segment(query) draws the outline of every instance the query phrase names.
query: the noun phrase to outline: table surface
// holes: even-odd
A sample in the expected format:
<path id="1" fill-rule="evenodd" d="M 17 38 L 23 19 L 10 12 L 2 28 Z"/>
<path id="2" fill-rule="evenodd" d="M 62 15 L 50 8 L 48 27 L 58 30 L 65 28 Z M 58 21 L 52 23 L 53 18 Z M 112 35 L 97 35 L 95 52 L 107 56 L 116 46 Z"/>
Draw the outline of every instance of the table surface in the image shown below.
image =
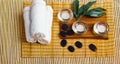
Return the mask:
<path id="1" fill-rule="evenodd" d="M 119 35 L 120 31 L 120 24 L 119 20 L 120 14 L 120 4 L 119 6 L 120 0 L 113 0 L 115 1 L 109 0 L 96 0 L 99 1 L 108 1 L 113 2 L 114 10 L 114 17 L 115 33 L 114 39 L 115 41 L 115 55 L 114 57 L 104 58 L 101 57 L 97 58 L 21 58 L 21 36 L 22 26 L 20 25 L 23 21 L 23 18 L 21 13 L 23 12 L 23 2 L 31 1 L 33 0 L 0 0 L 0 64 L 120 64 L 120 60 L 119 62 L 120 56 L 120 33 Z M 71 0 L 48 0 L 51 1 L 55 2 L 57 1 L 62 2 L 60 1 L 66 2 L 64 1 L 71 2 L 73 1 Z M 91 0 L 89 0 L 79 0 L 82 2 L 87 2 Z"/>

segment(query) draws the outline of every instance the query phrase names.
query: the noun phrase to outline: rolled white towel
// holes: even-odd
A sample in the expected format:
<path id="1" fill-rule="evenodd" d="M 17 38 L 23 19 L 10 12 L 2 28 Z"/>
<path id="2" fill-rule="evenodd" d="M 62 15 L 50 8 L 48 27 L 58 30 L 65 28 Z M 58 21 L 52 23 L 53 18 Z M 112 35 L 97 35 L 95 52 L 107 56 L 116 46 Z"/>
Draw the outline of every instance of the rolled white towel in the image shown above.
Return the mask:
<path id="1" fill-rule="evenodd" d="M 32 6 L 37 5 L 44 5 L 42 4 L 46 5 L 46 2 L 43 0 L 33 0 L 32 5 Z"/>
<path id="2" fill-rule="evenodd" d="M 31 34 L 34 38 L 39 39 L 42 37 L 44 37 L 46 36 L 42 33 L 46 33 L 46 31 L 47 27 L 45 27 L 46 21 L 45 23 L 46 15 L 46 5 L 44 1 L 42 0 L 33 0 L 33 2 L 31 8 L 31 16 L 30 14 L 31 18 L 31 22 L 32 20 L 31 25 Z"/>
<path id="3" fill-rule="evenodd" d="M 26 6 L 28 7 L 25 7 L 23 12 L 24 14 L 23 13 L 24 19 L 24 24 L 25 28 L 26 40 L 31 43 L 36 42 L 36 40 L 30 36 L 30 15 L 29 17 L 30 13 L 30 6 Z"/>
<path id="4" fill-rule="evenodd" d="M 38 40 L 38 42 L 42 44 L 46 44 L 50 43 L 51 39 L 51 28 L 52 24 L 53 12 L 52 8 L 49 6 L 47 8 L 45 1 L 41 0 L 34 0 L 31 7 L 31 22 L 32 20 L 31 25 L 31 34 L 34 38 Z"/>
<path id="5" fill-rule="evenodd" d="M 44 44 L 49 44 L 51 41 L 52 28 L 52 24 L 53 14 L 53 10 L 51 6 L 47 6 L 46 11 L 47 9 L 47 14 L 46 12 L 47 16 L 46 14 L 46 20 L 47 24 L 46 27 L 48 27 L 47 33 L 46 33 L 44 38 L 39 39 L 38 42 Z"/>

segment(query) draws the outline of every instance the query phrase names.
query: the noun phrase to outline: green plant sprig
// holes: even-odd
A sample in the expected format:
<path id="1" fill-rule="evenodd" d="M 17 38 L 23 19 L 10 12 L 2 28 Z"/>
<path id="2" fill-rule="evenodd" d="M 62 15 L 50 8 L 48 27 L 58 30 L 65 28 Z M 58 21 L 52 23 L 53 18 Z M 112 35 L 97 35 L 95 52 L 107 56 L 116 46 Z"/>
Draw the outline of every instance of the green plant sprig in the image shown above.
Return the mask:
<path id="1" fill-rule="evenodd" d="M 74 15 L 77 21 L 80 17 L 85 16 L 96 18 L 106 15 L 105 14 L 103 11 L 105 11 L 105 9 L 100 7 L 94 8 L 89 10 L 89 9 L 92 5 L 96 3 L 96 1 L 91 1 L 84 5 L 82 5 L 79 9 L 79 1 L 78 0 L 74 0 L 73 5 L 73 7 Z"/>

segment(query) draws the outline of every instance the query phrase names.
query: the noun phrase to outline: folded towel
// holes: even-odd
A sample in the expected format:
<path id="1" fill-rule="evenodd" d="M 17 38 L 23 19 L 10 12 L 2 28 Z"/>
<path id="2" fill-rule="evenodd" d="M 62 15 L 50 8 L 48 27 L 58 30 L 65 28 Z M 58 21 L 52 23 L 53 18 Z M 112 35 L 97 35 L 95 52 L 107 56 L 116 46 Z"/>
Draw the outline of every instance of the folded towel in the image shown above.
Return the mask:
<path id="1" fill-rule="evenodd" d="M 47 6 L 47 10 L 46 21 L 47 22 L 46 27 L 48 27 L 47 33 L 46 33 L 44 38 L 39 39 L 38 42 L 42 43 L 43 44 L 49 44 L 51 41 L 51 35 L 52 29 L 51 31 L 52 27 L 52 23 L 53 15 L 53 11 L 51 6 Z"/>
<path id="2" fill-rule="evenodd" d="M 43 34 L 41 33 L 45 32 L 46 27 L 44 26 L 45 24 L 45 20 L 46 16 L 45 18 L 46 12 L 46 7 L 45 2 L 44 4 L 41 0 L 37 1 L 39 0 L 33 0 L 33 2 L 31 8 L 31 22 L 32 20 L 31 25 L 31 34 L 34 38 L 38 38 L 37 39 L 41 37 L 45 37 L 46 36 Z M 42 2 L 39 2 L 40 1 Z"/>
<path id="3" fill-rule="evenodd" d="M 25 30 L 26 36 L 26 40 L 31 43 L 36 42 L 36 40 L 30 36 L 30 6 L 26 6 L 28 7 L 25 7 L 23 13 L 24 11 L 24 15 L 22 16 L 24 16 L 24 20 Z"/>
<path id="4" fill-rule="evenodd" d="M 33 0 L 33 2 L 31 8 L 31 13 L 30 17 L 32 22 L 31 23 L 31 36 L 35 38 L 38 42 L 42 44 L 46 44 L 50 43 L 51 39 L 51 31 L 52 21 L 53 15 L 53 11 L 51 7 L 52 6 L 46 6 L 46 5 L 45 1 L 41 0 Z"/>

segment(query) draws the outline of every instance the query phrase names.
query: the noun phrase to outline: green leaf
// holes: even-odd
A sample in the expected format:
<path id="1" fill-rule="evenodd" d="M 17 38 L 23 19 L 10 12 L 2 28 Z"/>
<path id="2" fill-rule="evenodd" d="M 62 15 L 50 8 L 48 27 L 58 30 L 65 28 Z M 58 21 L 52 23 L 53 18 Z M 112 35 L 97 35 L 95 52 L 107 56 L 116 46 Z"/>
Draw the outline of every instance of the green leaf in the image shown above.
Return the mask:
<path id="1" fill-rule="evenodd" d="M 84 10 L 84 6 L 86 5 L 83 5 L 79 8 L 78 13 L 79 15 L 83 14 Z"/>
<path id="2" fill-rule="evenodd" d="M 90 7 L 95 3 L 97 2 L 95 1 L 91 1 L 89 2 L 85 5 L 82 5 L 78 10 L 78 14 L 79 16 L 82 15 L 84 16 L 87 12 Z"/>
<path id="3" fill-rule="evenodd" d="M 105 9 L 100 7 L 95 8 L 90 10 L 99 11 L 105 11 Z"/>
<path id="4" fill-rule="evenodd" d="M 79 1 L 78 0 L 74 0 L 73 5 L 73 11 L 75 12 L 73 12 L 76 19 L 78 19 L 81 15 L 84 16 L 85 15 L 86 16 L 93 17 L 97 17 L 95 18 L 103 16 L 105 14 L 101 11 L 105 11 L 105 9 L 100 7 L 89 10 L 89 9 L 92 5 L 96 3 L 96 1 L 91 1 L 86 4 L 87 5 L 82 5 L 79 9 Z"/>
<path id="5" fill-rule="evenodd" d="M 86 16 L 98 18 L 99 17 L 104 16 L 104 13 L 99 11 L 91 10 L 89 11 L 85 14 Z"/>
<path id="6" fill-rule="evenodd" d="M 79 2 L 78 0 L 74 0 L 73 5 L 73 9 L 75 17 L 78 18 L 80 16 L 78 14 Z"/>
<path id="7" fill-rule="evenodd" d="M 90 7 L 97 2 L 95 1 L 91 1 L 87 3 L 84 7 L 84 14 L 82 15 L 85 15 Z"/>

